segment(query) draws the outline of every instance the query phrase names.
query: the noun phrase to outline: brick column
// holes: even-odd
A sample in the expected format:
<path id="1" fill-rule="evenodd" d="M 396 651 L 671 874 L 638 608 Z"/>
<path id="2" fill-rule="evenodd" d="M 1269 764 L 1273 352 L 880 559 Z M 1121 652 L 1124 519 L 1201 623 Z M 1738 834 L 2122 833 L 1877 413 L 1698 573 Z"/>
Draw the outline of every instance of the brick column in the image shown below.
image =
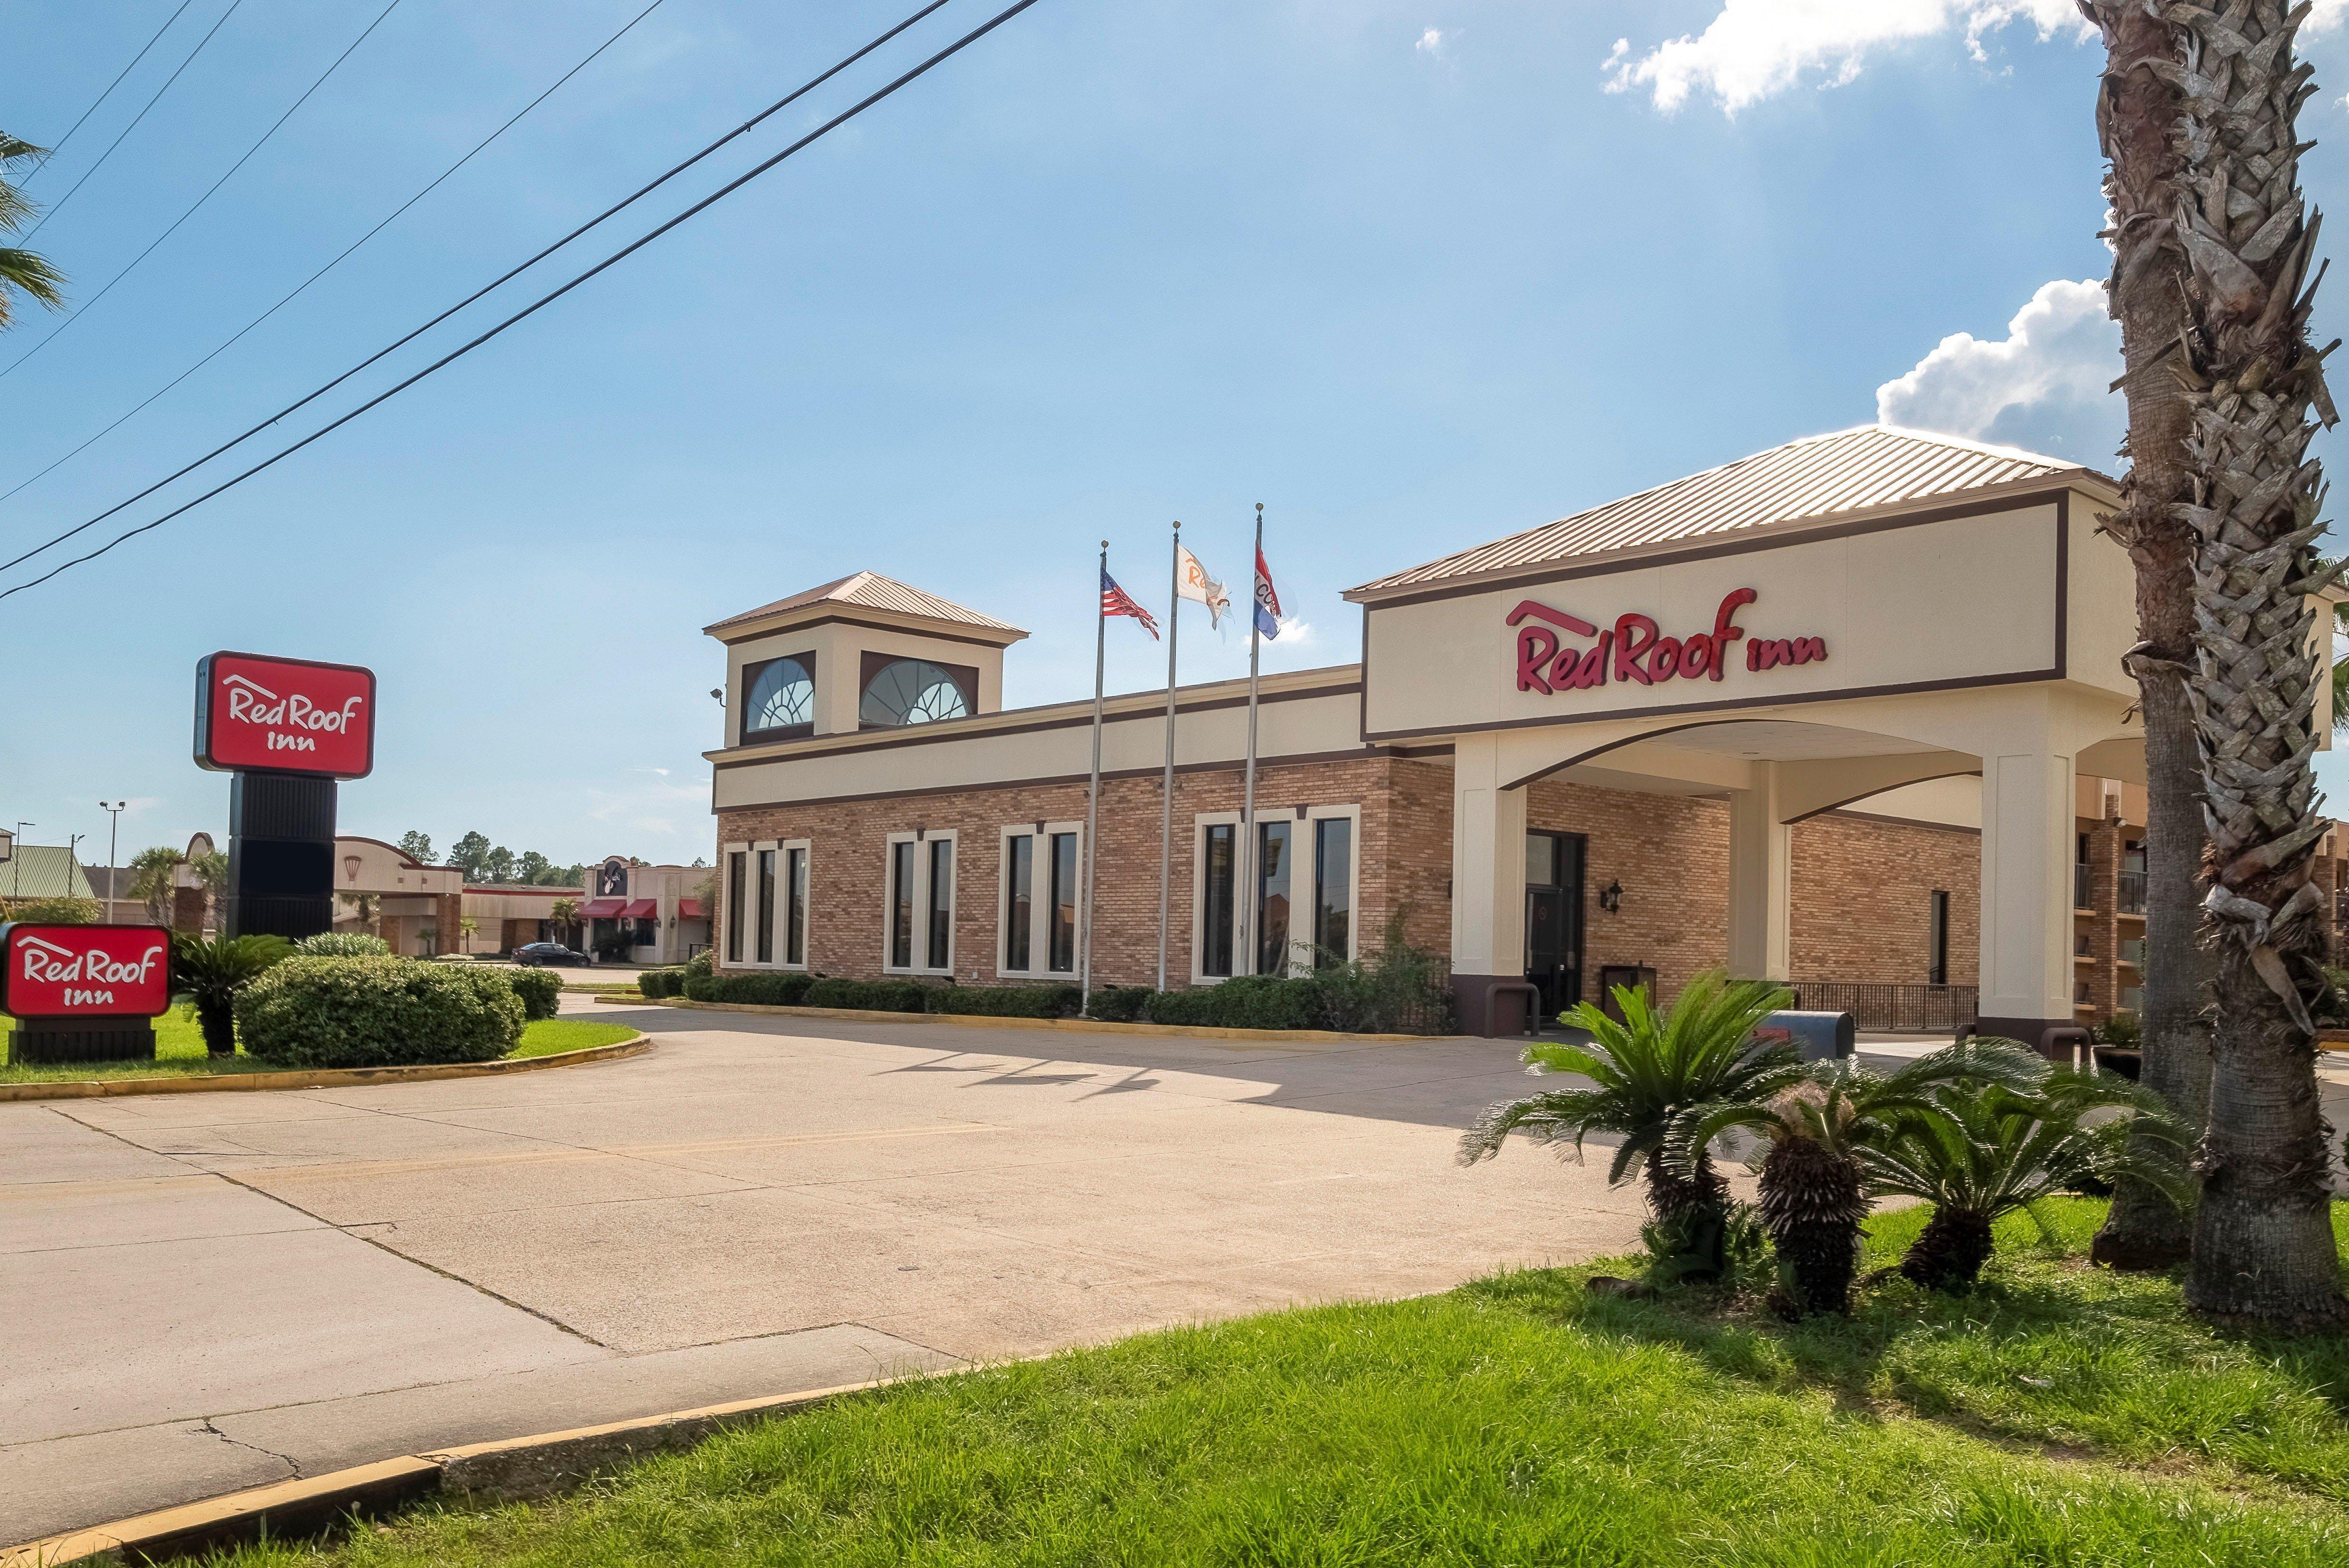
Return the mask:
<path id="1" fill-rule="evenodd" d="M 396 955 L 399 951 L 399 940 L 397 922 L 398 917 L 378 913 L 378 934 Z"/>
<path id="2" fill-rule="evenodd" d="M 463 941 L 460 923 L 462 916 L 461 894 L 437 895 L 438 951 L 442 954 L 460 953 L 463 951 Z"/>
<path id="3" fill-rule="evenodd" d="M 2094 1022 L 2102 1023 L 2116 1009 L 2118 999 L 2118 882 L 2122 855 L 2123 828 L 2117 820 L 2106 819 L 2089 830 L 2092 915 L 2087 922 L 2092 964 L 2085 967 Z"/>

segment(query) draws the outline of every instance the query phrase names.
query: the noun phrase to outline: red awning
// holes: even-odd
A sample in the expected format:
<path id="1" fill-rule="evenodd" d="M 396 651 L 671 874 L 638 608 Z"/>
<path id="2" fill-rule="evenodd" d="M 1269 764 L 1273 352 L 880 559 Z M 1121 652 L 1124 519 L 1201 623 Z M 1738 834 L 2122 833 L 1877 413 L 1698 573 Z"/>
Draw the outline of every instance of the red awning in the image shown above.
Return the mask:
<path id="1" fill-rule="evenodd" d="M 657 901 L 651 899 L 639 899 L 628 903 L 619 913 L 621 919 L 647 919 L 656 918 L 657 914 Z"/>
<path id="2" fill-rule="evenodd" d="M 582 918 L 595 919 L 614 918 L 619 915 L 626 901 L 618 898 L 606 897 L 588 900 L 581 906 L 579 913 Z"/>
<path id="3" fill-rule="evenodd" d="M 705 913 L 698 898 L 685 897 L 679 900 L 678 913 L 681 918 L 697 919 L 705 918 Z"/>

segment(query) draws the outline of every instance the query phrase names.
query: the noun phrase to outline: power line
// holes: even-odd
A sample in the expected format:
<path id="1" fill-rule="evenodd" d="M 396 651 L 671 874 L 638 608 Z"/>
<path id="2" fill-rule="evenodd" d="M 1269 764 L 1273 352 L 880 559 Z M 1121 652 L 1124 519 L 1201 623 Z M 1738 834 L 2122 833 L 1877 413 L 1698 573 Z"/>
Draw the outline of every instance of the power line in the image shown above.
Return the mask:
<path id="1" fill-rule="evenodd" d="M 61 564 L 41 576 L 0 591 L 0 600 L 50 581 L 66 571 L 104 554 L 126 541 L 151 531 L 264 470 L 454 362 L 767 172 L 1038 3 L 1034 0 L 1016 0 L 1013 5 L 763 161 L 462 346 L 323 427 L 231 479 L 144 525 L 127 531 L 96 550 Z"/>
<path id="2" fill-rule="evenodd" d="M 26 242 L 47 223 L 98 170 L 200 54 L 243 1 L 233 0 L 195 46 L 100 157 L 50 209 L 26 236 Z"/>
<path id="3" fill-rule="evenodd" d="M 254 330 L 355 253 L 545 100 L 665 2 L 655 0 L 509 119 L 347 248 L 239 330 L 129 410 L 37 471 L 0 494 L 3 502 L 78 455 L 153 403 Z"/>
<path id="4" fill-rule="evenodd" d="M 73 136 L 170 28 L 193 0 L 181 0 L 181 4 L 150 39 L 66 132 L 47 152 L 23 183 L 28 183 L 40 173 L 71 139 Z"/>
<path id="5" fill-rule="evenodd" d="M 0 565 L 0 571 L 8 570 L 118 513 L 260 433 L 498 288 L 822 85 L 944 6 L 950 0 L 929 0 L 928 4 L 804 84 L 551 244 L 382 349 L 223 444 L 118 504 Z"/>
<path id="6" fill-rule="evenodd" d="M 389 4 L 242 156 L 176 220 L 92 296 L 77 306 L 43 338 L 0 372 L 4 378 L 40 352 L 123 280 L 209 200 L 231 178 L 274 137 L 276 132 L 399 5 L 402 0 L 389 0 Z"/>

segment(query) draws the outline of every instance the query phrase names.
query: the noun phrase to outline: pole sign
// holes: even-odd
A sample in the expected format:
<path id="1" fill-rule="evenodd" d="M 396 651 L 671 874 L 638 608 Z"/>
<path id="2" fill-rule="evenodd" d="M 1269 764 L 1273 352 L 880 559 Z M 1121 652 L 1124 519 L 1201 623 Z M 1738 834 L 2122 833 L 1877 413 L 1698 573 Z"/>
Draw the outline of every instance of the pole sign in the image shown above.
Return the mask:
<path id="1" fill-rule="evenodd" d="M 372 771 L 377 680 L 365 667 L 220 651 L 199 661 L 194 754 L 198 766 L 219 772 L 267 771 L 335 779 L 358 779 Z"/>
<path id="2" fill-rule="evenodd" d="M 26 1019 L 151 1018 L 168 1011 L 171 1005 L 169 933 L 156 925 L 58 925 L 16 923 L 0 925 L 0 1012 Z"/>

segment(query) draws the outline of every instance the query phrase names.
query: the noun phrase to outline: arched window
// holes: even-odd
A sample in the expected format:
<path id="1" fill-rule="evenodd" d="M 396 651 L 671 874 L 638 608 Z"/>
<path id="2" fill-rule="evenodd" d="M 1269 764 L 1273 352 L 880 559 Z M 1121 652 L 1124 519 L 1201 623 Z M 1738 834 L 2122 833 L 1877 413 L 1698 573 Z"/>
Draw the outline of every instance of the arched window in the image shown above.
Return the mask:
<path id="1" fill-rule="evenodd" d="M 743 730 L 745 738 L 777 730 L 809 727 L 812 720 L 812 683 L 809 669 L 802 658 L 783 657 L 749 667 L 746 673 L 749 689 L 744 709 Z"/>
<path id="2" fill-rule="evenodd" d="M 877 669 L 867 684 L 860 706 L 860 723 L 873 726 L 896 727 L 968 717 L 971 710 L 961 686 L 948 670 L 924 659 L 896 659 Z"/>

